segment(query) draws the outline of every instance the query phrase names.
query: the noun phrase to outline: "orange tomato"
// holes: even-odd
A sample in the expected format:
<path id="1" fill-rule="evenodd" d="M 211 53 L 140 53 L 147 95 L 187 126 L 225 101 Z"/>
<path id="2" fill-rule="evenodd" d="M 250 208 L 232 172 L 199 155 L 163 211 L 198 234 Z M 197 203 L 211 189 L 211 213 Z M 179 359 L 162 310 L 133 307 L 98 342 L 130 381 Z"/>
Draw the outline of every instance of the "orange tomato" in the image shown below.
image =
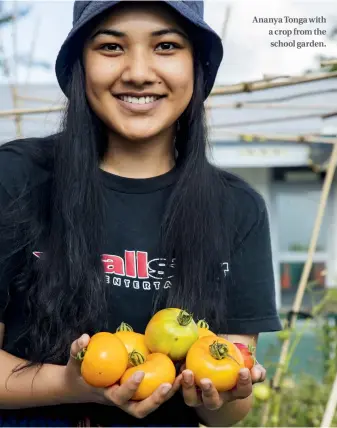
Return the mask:
<path id="1" fill-rule="evenodd" d="M 202 327 L 198 327 L 198 330 L 199 338 L 209 336 L 217 337 L 215 336 L 217 335 L 208 329 Z"/>
<path id="2" fill-rule="evenodd" d="M 122 341 L 114 334 L 107 332 L 100 332 L 93 336 L 84 352 L 84 356 L 81 365 L 81 373 L 84 380 L 92 386 L 101 388 L 110 386 L 116 383 L 121 377 L 127 368 L 128 362 L 128 352 Z"/>
<path id="3" fill-rule="evenodd" d="M 134 357 L 139 361 L 144 362 L 147 358 L 150 352 L 147 347 L 145 343 L 145 338 L 144 334 L 133 332 L 135 331 L 119 331 L 115 333 L 118 338 L 122 341 L 126 348 L 128 353 L 129 358 L 128 367 L 133 367 L 134 363 Z"/>
<path id="4" fill-rule="evenodd" d="M 173 384 L 176 376 L 176 369 L 171 359 L 166 355 L 158 353 L 153 353 L 148 356 L 146 361 L 134 367 L 127 369 L 120 381 L 121 385 L 127 381 L 135 372 L 142 371 L 145 373 L 144 377 L 132 398 L 133 400 L 138 401 L 143 400 L 150 396 L 161 384 L 168 383 Z"/>
<path id="5" fill-rule="evenodd" d="M 199 339 L 192 345 L 186 356 L 186 368 L 192 371 L 194 375 L 196 384 L 200 387 L 202 379 L 206 378 L 211 380 L 217 390 L 221 392 L 229 390 L 235 386 L 237 382 L 240 369 L 244 368 L 244 361 L 240 351 L 233 343 L 221 337 L 207 336 Z"/>
<path id="6" fill-rule="evenodd" d="M 90 338 L 90 343 L 92 343 L 98 339 L 102 339 L 106 338 L 108 340 L 109 338 L 112 333 L 108 332 L 99 332 L 95 334 Z"/>
<path id="7" fill-rule="evenodd" d="M 147 325 L 145 332 L 145 342 L 151 353 L 162 353 L 168 356 L 174 361 L 178 361 L 184 359 L 190 346 L 198 339 L 198 328 L 191 314 L 183 310 L 176 308 L 167 308 L 157 312 L 151 319 Z"/>

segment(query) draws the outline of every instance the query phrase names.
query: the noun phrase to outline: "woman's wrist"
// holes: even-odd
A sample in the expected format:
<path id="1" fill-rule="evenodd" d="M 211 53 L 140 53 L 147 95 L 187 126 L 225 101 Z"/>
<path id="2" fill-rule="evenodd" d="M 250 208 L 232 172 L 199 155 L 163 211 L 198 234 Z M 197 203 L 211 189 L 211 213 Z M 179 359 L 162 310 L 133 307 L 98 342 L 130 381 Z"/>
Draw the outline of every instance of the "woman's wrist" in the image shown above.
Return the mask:
<path id="1" fill-rule="evenodd" d="M 75 380 L 73 376 L 69 376 L 67 366 L 53 366 L 53 371 L 55 368 L 55 373 L 58 372 L 58 379 L 55 379 L 54 387 L 60 400 L 60 404 L 76 404 L 92 402 L 96 401 L 94 392 L 94 388 L 90 387 L 91 386 L 85 384 L 83 380 L 79 377 Z"/>
<path id="2" fill-rule="evenodd" d="M 51 405 L 79 403 L 81 402 L 79 391 L 76 391 L 75 385 L 71 382 L 67 373 L 66 366 L 50 364 L 45 364 L 41 369 L 39 382 L 34 381 L 33 394 L 35 396 L 40 396 L 44 388 L 48 390 L 46 399 L 50 402 Z"/>
<path id="3" fill-rule="evenodd" d="M 49 364 L 44 364 L 38 371 L 34 368 L 30 368 L 20 373 L 11 373 L 10 377 L 7 374 L 0 376 L 3 386 L 7 378 L 6 386 L 0 388 L 0 409 L 14 409 L 49 406 L 85 402 L 88 400 L 89 396 L 85 387 L 80 388 L 76 385 L 76 381 L 71 382 L 66 370 L 65 366 Z"/>

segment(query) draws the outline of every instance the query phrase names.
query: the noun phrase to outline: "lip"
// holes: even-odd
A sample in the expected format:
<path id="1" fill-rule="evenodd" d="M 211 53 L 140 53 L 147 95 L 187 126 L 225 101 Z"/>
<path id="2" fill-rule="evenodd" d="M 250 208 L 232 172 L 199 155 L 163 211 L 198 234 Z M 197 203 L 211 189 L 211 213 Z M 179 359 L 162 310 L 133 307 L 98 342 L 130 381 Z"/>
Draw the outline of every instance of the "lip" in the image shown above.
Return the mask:
<path id="1" fill-rule="evenodd" d="M 164 97 L 165 95 L 166 94 L 161 94 L 149 92 L 122 92 L 120 93 L 113 93 L 113 95 L 117 97 L 126 96 L 137 97 L 135 98 L 144 97 Z"/>
<path id="2" fill-rule="evenodd" d="M 150 103 L 144 104 L 137 104 L 131 103 L 121 100 L 118 96 L 114 96 L 114 97 L 119 104 L 120 105 L 125 109 L 132 112 L 147 112 L 152 110 L 156 108 L 161 104 L 165 97 L 162 97 L 155 101 Z M 152 95 L 144 95 L 146 94 L 140 96 L 150 96 Z M 127 95 L 130 96 L 132 95 Z"/>

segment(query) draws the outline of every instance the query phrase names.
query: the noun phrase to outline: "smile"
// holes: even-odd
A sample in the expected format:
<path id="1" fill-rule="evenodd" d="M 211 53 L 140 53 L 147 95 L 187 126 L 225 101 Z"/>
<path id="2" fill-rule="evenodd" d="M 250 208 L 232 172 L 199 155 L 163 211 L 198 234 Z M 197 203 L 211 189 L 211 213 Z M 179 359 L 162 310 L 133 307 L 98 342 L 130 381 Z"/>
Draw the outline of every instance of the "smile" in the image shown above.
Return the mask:
<path id="1" fill-rule="evenodd" d="M 136 96 L 126 95 L 115 95 L 115 98 L 123 109 L 135 113 L 145 113 L 153 110 L 157 108 L 162 103 L 166 96 L 153 95 L 139 96 L 141 97 Z"/>
<path id="2" fill-rule="evenodd" d="M 162 97 L 158 96 L 151 96 L 141 97 L 125 96 L 121 95 L 123 96 L 118 96 L 118 98 L 125 102 L 127 102 L 133 104 L 147 104 L 152 103 L 160 99 Z"/>

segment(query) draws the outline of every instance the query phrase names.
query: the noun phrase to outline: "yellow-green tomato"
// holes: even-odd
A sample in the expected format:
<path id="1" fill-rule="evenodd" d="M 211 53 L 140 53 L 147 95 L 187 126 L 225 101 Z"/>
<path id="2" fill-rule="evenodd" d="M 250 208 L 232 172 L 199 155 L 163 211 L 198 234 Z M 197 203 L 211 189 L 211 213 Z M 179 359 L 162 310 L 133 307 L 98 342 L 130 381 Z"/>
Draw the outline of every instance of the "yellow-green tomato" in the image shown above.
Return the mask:
<path id="1" fill-rule="evenodd" d="M 271 392 L 270 388 L 268 385 L 264 384 L 260 383 L 262 384 L 255 384 L 253 388 L 253 394 L 258 400 L 262 401 L 266 401 L 270 398 Z"/>
<path id="2" fill-rule="evenodd" d="M 151 353 L 162 353 L 170 357 L 172 361 L 178 361 L 184 359 L 188 351 L 193 344 L 199 337 L 198 327 L 193 318 L 188 312 L 177 308 L 167 308 L 159 311 L 152 317 L 147 326 L 145 332 L 145 342 Z"/>

